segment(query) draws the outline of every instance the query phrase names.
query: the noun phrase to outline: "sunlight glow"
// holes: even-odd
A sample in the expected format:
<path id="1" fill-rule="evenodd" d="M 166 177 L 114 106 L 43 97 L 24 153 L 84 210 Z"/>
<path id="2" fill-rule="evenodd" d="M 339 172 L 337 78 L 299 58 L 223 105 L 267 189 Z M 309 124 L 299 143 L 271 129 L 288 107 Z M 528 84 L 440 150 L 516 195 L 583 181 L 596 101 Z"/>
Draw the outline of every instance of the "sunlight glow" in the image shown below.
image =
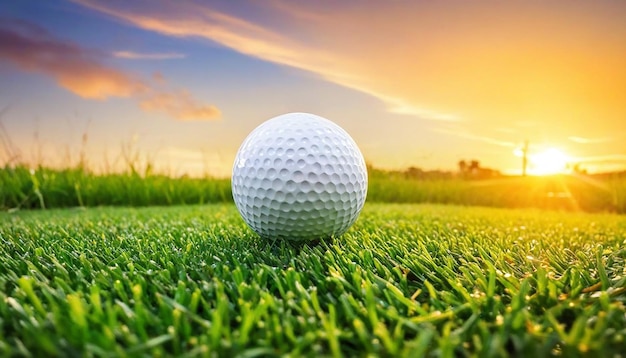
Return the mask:
<path id="1" fill-rule="evenodd" d="M 568 156 L 560 150 L 555 148 L 550 148 L 530 156 L 531 169 L 531 173 L 535 175 L 549 175 L 563 173 L 566 171 L 569 160 Z"/>

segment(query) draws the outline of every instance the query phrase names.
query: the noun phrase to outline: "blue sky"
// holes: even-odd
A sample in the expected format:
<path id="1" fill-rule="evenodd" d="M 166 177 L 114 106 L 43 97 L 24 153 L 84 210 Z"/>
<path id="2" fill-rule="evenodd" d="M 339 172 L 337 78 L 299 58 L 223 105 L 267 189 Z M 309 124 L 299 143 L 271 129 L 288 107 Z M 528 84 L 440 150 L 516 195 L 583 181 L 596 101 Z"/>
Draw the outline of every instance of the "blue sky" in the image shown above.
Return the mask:
<path id="1" fill-rule="evenodd" d="M 571 162 L 580 162 L 592 171 L 623 169 L 626 163 L 626 108 L 626 24 L 626 5 L 618 2 L 486 2 L 341 2 L 293 2 L 276 0 L 263 2 L 169 1 L 107 1 L 87 0 L 46 2 L 9 0 L 0 5 L 1 33 L 7 40 L 0 47 L 0 107 L 5 109 L 0 119 L 10 137 L 11 149 L 4 145 L 1 160 L 9 161 L 17 153 L 22 161 L 64 165 L 85 151 L 94 169 L 124 164 L 123 150 L 131 148 L 169 174 L 205 174 L 228 176 L 238 145 L 253 128 L 265 120 L 287 112 L 311 112 L 333 120 L 352 134 L 368 161 L 377 167 L 395 169 L 416 166 L 428 169 L 454 169 L 460 159 L 479 159 L 483 165 L 509 172 L 520 170 L 514 151 L 528 138 L 535 156 L 557 147 Z M 85 146 L 80 143 L 85 132 L 89 136 Z"/>

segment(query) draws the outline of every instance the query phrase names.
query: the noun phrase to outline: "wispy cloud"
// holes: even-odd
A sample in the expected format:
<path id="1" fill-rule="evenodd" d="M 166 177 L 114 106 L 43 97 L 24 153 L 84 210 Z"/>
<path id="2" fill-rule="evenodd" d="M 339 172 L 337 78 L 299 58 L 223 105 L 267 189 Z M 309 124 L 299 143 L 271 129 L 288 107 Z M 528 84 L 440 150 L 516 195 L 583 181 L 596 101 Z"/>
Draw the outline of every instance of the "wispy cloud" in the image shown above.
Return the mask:
<path id="1" fill-rule="evenodd" d="M 494 130 L 500 133 L 511 134 L 518 132 L 514 129 L 506 127 L 499 127 Z"/>
<path id="2" fill-rule="evenodd" d="M 447 128 L 441 127 L 433 129 L 433 131 L 441 133 L 453 135 L 462 138 L 470 140 L 478 141 L 494 145 L 511 148 L 515 148 L 519 146 L 518 144 L 508 141 L 486 136 L 481 135 L 477 135 L 466 130 L 466 129 L 455 127 L 449 127 Z"/>
<path id="3" fill-rule="evenodd" d="M 218 118 L 221 114 L 220 110 L 214 106 L 200 104 L 186 91 L 171 93 L 158 93 L 140 102 L 140 106 L 143 110 L 150 111 L 163 111 L 169 114 L 173 117 L 180 120 L 200 120 L 208 118 Z"/>
<path id="4" fill-rule="evenodd" d="M 450 122 L 456 122 L 462 119 L 458 116 L 447 113 L 441 113 L 436 111 L 413 105 L 401 100 L 393 98 L 383 97 L 379 95 L 387 104 L 389 112 L 404 115 L 411 115 L 426 119 Z M 376 95 L 373 92 L 372 95 Z"/>
<path id="5" fill-rule="evenodd" d="M 220 113 L 218 109 L 212 106 L 202 104 L 185 91 L 163 90 L 131 74 L 109 66 L 100 61 L 107 55 L 98 51 L 84 48 L 56 38 L 39 26 L 20 20 L 5 18 L 0 20 L 0 43 L 2 47 L 0 53 L 0 60 L 11 64 L 24 71 L 40 73 L 55 79 L 59 86 L 81 97 L 89 99 L 104 100 L 112 97 L 133 98 L 139 101 L 141 107 L 147 110 L 160 110 L 178 119 L 214 119 L 219 117 Z"/>
<path id="6" fill-rule="evenodd" d="M 118 0 L 72 0 L 78 3 L 142 29 L 174 37 L 196 37 L 207 39 L 246 55 L 313 73 L 328 81 L 371 95 L 381 100 L 391 113 L 406 114 L 438 121 L 462 121 L 493 125 L 503 121 L 520 128 L 549 127 L 560 135 L 567 122 L 579 124 L 591 116 L 603 111 L 603 124 L 623 118 L 623 104 L 626 100 L 623 40 L 618 36 L 626 27 L 607 6 L 593 5 L 594 11 L 586 11 L 586 7 L 560 7 L 537 2 L 516 1 L 495 7 L 485 2 L 454 1 L 454 7 L 428 1 L 384 2 L 296 2 L 285 0 L 269 0 L 260 12 L 255 12 L 260 6 L 254 2 L 242 2 L 236 6 L 227 3 L 165 0 L 137 0 L 130 3 Z M 579 18 L 589 20 L 588 27 L 580 27 Z M 611 30 L 600 24 L 610 20 Z M 597 93 L 611 93 L 611 96 L 598 96 Z M 600 58 L 604 66 L 596 66 Z"/>
<path id="7" fill-rule="evenodd" d="M 137 6 L 133 8 L 122 7 L 120 2 L 107 2 L 95 0 L 73 0 L 77 3 L 127 22 L 137 27 L 175 37 L 199 37 L 208 39 L 241 53 L 272 62 L 296 68 L 314 73 L 329 81 L 373 96 L 383 101 L 392 113 L 417 116 L 424 119 L 450 121 L 458 121 L 460 117 L 442 111 L 417 104 L 401 94 L 378 87 L 372 79 L 373 73 L 366 69 L 358 69 L 353 62 L 354 58 L 344 59 L 335 51 L 315 47 L 283 34 L 242 18 L 218 11 L 210 7 L 187 1 L 177 2 L 164 1 L 150 2 L 150 6 Z M 282 11 L 295 11 L 295 8 L 278 6 L 281 2 L 273 4 Z M 307 19 L 313 21 L 323 21 L 323 17 L 310 14 Z"/>
<path id="8" fill-rule="evenodd" d="M 113 56 L 117 58 L 133 60 L 160 60 L 181 59 L 186 58 L 186 54 L 173 52 L 163 53 L 141 53 L 130 51 L 113 51 Z"/>
<path id="9" fill-rule="evenodd" d="M 567 138 L 575 143 L 584 144 L 593 144 L 606 143 L 612 141 L 613 139 L 609 137 L 591 138 L 575 136 L 571 136 Z"/>
<path id="10" fill-rule="evenodd" d="M 592 163 L 613 164 L 626 163 L 626 154 L 605 154 L 607 155 L 589 156 L 577 157 L 576 160 L 580 162 L 587 163 Z"/>
<path id="11" fill-rule="evenodd" d="M 53 77 L 60 86 L 84 98 L 97 99 L 105 99 L 109 97 L 131 97 L 147 90 L 147 86 L 135 77 L 121 71 L 100 64 L 97 59 L 101 54 L 93 50 L 84 49 L 75 45 L 58 40 L 38 26 L 19 20 L 5 18 L 0 21 L 0 42 L 2 46 L 0 53 L 0 60 L 6 61 L 26 71 L 40 73 Z"/>

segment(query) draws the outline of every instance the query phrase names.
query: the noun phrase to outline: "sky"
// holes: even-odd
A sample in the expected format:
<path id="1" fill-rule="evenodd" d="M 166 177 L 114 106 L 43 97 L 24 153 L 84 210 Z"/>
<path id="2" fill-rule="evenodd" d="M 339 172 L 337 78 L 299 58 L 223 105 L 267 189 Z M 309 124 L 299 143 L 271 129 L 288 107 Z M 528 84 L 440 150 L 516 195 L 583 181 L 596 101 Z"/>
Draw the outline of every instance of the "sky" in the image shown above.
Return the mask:
<path id="1" fill-rule="evenodd" d="M 343 127 L 355 139 L 368 163 L 381 169 L 402 169 L 413 166 L 429 170 L 456 170 L 459 160 L 479 160 L 482 166 L 513 174 L 521 171 L 520 147 L 528 140 L 530 157 L 556 153 L 592 172 L 626 170 L 626 2 L 617 0 L 407 1 L 258 1 L 74 0 L 70 1 L 4 0 L 0 6 L 0 164 L 19 162 L 52 166 L 74 165 L 83 158 L 93 170 L 111 171 L 135 163 L 151 163 L 155 170 L 171 174 L 229 176 L 237 149 L 248 133 L 265 120 L 289 112 L 309 112 L 328 118 Z"/>

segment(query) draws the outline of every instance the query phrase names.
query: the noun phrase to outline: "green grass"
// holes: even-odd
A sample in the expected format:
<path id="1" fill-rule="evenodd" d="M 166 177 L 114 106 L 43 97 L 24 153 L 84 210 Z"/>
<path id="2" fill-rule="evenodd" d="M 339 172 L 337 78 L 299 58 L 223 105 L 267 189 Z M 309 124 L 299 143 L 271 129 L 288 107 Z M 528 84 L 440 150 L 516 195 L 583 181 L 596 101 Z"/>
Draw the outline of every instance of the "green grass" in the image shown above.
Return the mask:
<path id="1" fill-rule="evenodd" d="M 509 208 L 537 208 L 564 211 L 608 212 L 626 213 L 626 177 L 617 174 L 604 176 L 560 175 L 537 177 L 505 177 L 482 180 L 442 179 L 416 179 L 397 173 L 374 171 L 370 176 L 368 200 L 378 202 L 407 203 L 439 203 Z"/>
<path id="2" fill-rule="evenodd" d="M 295 247 L 282 243 L 270 243 L 257 238 L 244 224 L 232 204 L 169 207 L 73 209 L 0 213 L 0 355 L 49 356 L 239 356 L 246 357 L 283 355 L 332 356 L 501 356 L 510 354 L 528 356 L 619 356 L 626 348 L 626 249 L 626 217 L 607 214 L 591 214 L 426 205 L 369 204 L 351 231 L 331 242 Z"/>
<path id="3" fill-rule="evenodd" d="M 116 174 L 96 175 L 79 167 L 61 170 L 42 168 L 31 170 L 23 165 L 12 168 L 6 167 L 0 170 L 0 209 L 17 209 L 106 206 L 141 206 L 199 204 L 232 201 L 230 184 L 230 180 L 211 178 L 192 178 L 186 177 L 176 178 L 148 173 L 139 174 L 135 170 Z"/>
<path id="4" fill-rule="evenodd" d="M 138 206 L 200 204 L 232 201 L 229 179 L 211 178 L 174 178 L 149 172 L 139 173 L 131 168 L 125 173 L 96 175 L 80 167 L 58 170 L 41 167 L 32 171 L 24 165 L 0 168 L 0 210 L 71 207 L 114 206 Z M 486 180 L 438 179 L 415 179 L 398 172 L 370 171 L 368 202 L 416 203 L 437 203 L 514 208 L 536 208 L 575 211 L 626 213 L 626 177 L 620 176 L 598 178 L 582 176 L 522 177 L 508 177 Z"/>

